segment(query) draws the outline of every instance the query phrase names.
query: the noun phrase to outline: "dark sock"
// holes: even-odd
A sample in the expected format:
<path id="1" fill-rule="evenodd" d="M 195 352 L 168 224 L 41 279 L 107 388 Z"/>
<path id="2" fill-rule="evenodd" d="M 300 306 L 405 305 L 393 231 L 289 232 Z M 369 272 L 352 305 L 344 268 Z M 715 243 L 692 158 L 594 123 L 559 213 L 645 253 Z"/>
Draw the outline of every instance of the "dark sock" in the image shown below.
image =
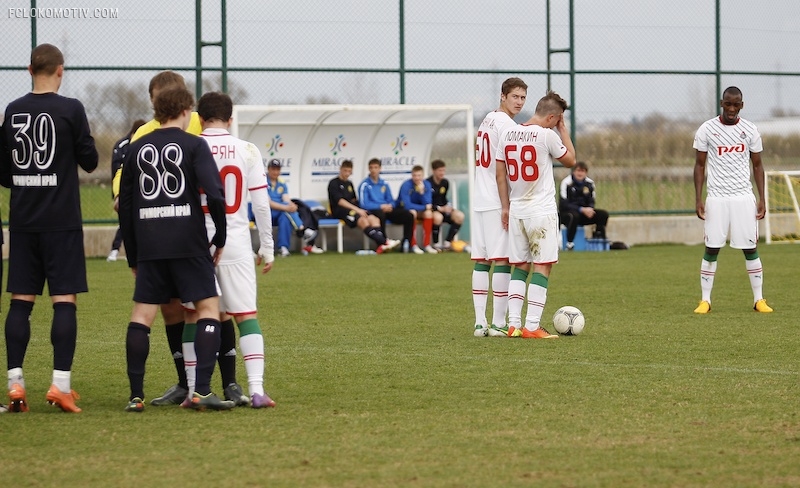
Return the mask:
<path id="1" fill-rule="evenodd" d="M 53 347 L 54 369 L 62 371 L 70 371 L 72 366 L 76 346 L 77 332 L 76 304 L 67 302 L 53 303 L 54 316 L 53 316 L 51 330 L 51 343 Z"/>
<path id="2" fill-rule="evenodd" d="M 188 384 L 186 376 L 184 356 L 182 350 L 182 338 L 185 322 L 182 321 L 177 323 L 164 325 L 170 351 L 174 361 L 178 379 L 178 385 L 184 388 L 188 389 Z"/>
<path id="3" fill-rule="evenodd" d="M 223 389 L 230 384 L 236 382 L 236 336 L 232 318 L 221 323 L 220 339 L 220 346 L 217 361 L 219 365 L 222 381 Z"/>
<path id="4" fill-rule="evenodd" d="M 369 227 L 364 230 L 364 232 L 368 237 L 374 241 L 379 245 L 382 245 L 386 243 L 386 238 L 379 228 L 373 227 Z"/>
<path id="5" fill-rule="evenodd" d="M 451 224 L 447 235 L 446 240 L 452 242 L 453 239 L 460 229 L 460 225 L 455 224 Z"/>
<path id="6" fill-rule="evenodd" d="M 34 303 L 24 300 L 12 299 L 10 305 L 5 324 L 5 336 L 7 348 L 7 363 L 8 369 L 22 367 L 31 333 L 30 318 Z"/>
<path id="7" fill-rule="evenodd" d="M 434 225 L 432 228 L 432 242 L 437 244 L 439 240 L 440 226 Z"/>
<path id="8" fill-rule="evenodd" d="M 129 378 L 131 393 L 130 399 L 137 397 L 144 399 L 143 383 L 145 372 L 145 366 L 150 347 L 149 338 L 150 329 L 144 325 L 139 323 L 132 322 L 128 325 L 126 340 L 127 373 Z"/>
<path id="9" fill-rule="evenodd" d="M 216 361 L 216 356 L 220 346 L 220 320 L 204 318 L 197 321 L 197 328 L 195 338 L 195 350 L 197 359 L 196 372 L 196 384 L 195 391 L 201 395 L 206 395 L 211 392 L 210 385 L 211 379 Z"/>

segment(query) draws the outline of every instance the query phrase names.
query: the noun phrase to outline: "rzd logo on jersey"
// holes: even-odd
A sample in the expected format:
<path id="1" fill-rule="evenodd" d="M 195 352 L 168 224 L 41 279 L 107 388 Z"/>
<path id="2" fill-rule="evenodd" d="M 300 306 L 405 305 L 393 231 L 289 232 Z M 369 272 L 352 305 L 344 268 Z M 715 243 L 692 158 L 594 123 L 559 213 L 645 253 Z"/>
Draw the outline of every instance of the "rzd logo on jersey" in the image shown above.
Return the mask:
<path id="1" fill-rule="evenodd" d="M 718 156 L 721 156 L 725 154 L 732 153 L 745 153 L 746 149 L 745 145 L 742 143 L 730 146 L 718 146 L 717 149 Z"/>

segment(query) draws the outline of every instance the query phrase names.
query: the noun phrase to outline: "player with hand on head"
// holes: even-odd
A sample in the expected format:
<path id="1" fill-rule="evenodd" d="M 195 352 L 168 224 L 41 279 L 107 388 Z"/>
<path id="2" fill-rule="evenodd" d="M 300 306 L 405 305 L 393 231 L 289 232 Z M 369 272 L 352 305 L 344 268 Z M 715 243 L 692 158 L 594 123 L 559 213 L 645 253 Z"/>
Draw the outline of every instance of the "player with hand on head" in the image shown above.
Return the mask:
<path id="1" fill-rule="evenodd" d="M 225 398 L 239 405 L 249 405 L 255 408 L 273 407 L 276 403 L 265 393 L 263 385 L 264 363 L 264 340 L 257 316 L 257 278 L 253 265 L 247 201 L 250 201 L 259 234 L 260 246 L 257 255 L 257 264 L 264 263 L 261 273 L 270 272 L 274 261 L 274 243 L 272 235 L 270 201 L 261 155 L 256 145 L 234 137 L 228 132 L 232 119 L 233 103 L 227 94 L 216 92 L 205 93 L 199 100 L 197 107 L 204 129 L 201 136 L 209 145 L 225 189 L 227 232 L 225 252 L 216 267 L 216 273 L 221 291 L 220 306 L 220 322 L 235 320 L 240 332 L 239 342 L 248 380 L 249 396 L 245 395 L 233 378 L 223 378 Z M 184 354 L 190 393 L 194 386 L 195 371 L 194 332 L 197 316 L 192 304 L 185 304 L 188 311 L 184 334 Z M 206 214 L 206 227 L 210 239 L 216 230 L 210 214 Z M 235 339 L 226 355 L 235 358 Z"/>
<path id="2" fill-rule="evenodd" d="M 473 191 L 471 226 L 471 258 L 474 262 L 472 276 L 472 293 L 475 316 L 474 336 L 508 337 L 508 327 L 506 320 L 508 305 L 508 289 L 511 273 L 511 267 L 508 261 L 508 231 L 503 228 L 501 220 L 501 202 L 497 185 L 497 168 L 495 154 L 501 133 L 507 128 L 516 125 L 513 119 L 522 109 L 526 101 L 527 85 L 519 78 L 513 77 L 504 81 L 501 87 L 500 105 L 496 110 L 487 114 L 479 127 L 476 140 L 476 161 Z M 492 262 L 494 267 L 491 277 L 491 285 L 493 297 L 493 311 L 491 325 L 487 327 L 486 310 Z"/>
<path id="3" fill-rule="evenodd" d="M 730 231 L 730 247 L 743 251 L 753 296 L 753 309 L 758 312 L 768 313 L 773 311 L 762 295 L 763 279 L 762 264 L 757 250 L 758 234 L 757 220 L 763 219 L 766 213 L 765 194 L 765 174 L 761 158 L 763 146 L 761 136 L 753 123 L 738 116 L 743 104 L 742 91 L 732 85 L 724 91 L 721 103 L 722 114 L 703 123 L 696 133 L 693 146 L 696 151 L 696 160 L 694 168 L 694 180 L 697 216 L 704 221 L 705 249 L 700 271 L 701 300 L 694 313 L 705 314 L 711 311 L 711 296 L 720 248 L 724 247 Z M 758 201 L 754 196 L 751 183 L 750 162 L 758 194 Z M 704 203 L 702 196 L 703 185 L 706 184 L 707 196 Z"/>
<path id="4" fill-rule="evenodd" d="M 497 184 L 502 206 L 501 220 L 509 233 L 509 263 L 515 266 L 509 285 L 509 301 L 508 305 L 509 337 L 544 339 L 557 338 L 541 326 L 541 318 L 546 302 L 549 276 L 553 265 L 558 261 L 559 223 L 553 168 L 554 158 L 568 169 L 576 164 L 575 150 L 564 120 L 564 112 L 568 107 L 566 101 L 552 90 L 538 101 L 533 117 L 525 123 L 506 129 L 501 135 L 496 155 L 497 165 Z M 526 299 L 528 305 L 524 328 L 521 324 L 521 312 Z M 532 263 L 533 273 L 525 291 Z"/>
<path id="5" fill-rule="evenodd" d="M 9 221 L 9 267 L 7 289 L 12 296 L 5 324 L 10 412 L 25 412 L 29 410 L 23 366 L 31 334 L 30 317 L 37 295 L 41 295 L 46 281 L 53 308 L 50 336 L 53 347 L 53 365 L 52 382 L 45 399 L 65 412 L 76 413 L 82 411 L 74 402 L 80 397 L 71 388 L 71 374 L 77 339 L 77 294 L 88 291 L 86 272 L 78 172 L 78 166 L 90 173 L 98 166 L 98 155 L 83 105 L 77 100 L 58 95 L 64 72 L 64 56 L 58 48 L 49 44 L 41 44 L 32 50 L 28 68 L 33 84 L 32 91 L 7 105 L 1 135 L 3 149 L 0 153 L 0 184 L 11 189 Z"/>
<path id="6" fill-rule="evenodd" d="M 127 369 L 131 392 L 125 411 L 140 412 L 144 409 L 144 386 L 145 366 L 150 347 L 149 333 L 160 304 L 167 303 L 177 295 L 183 302 L 193 302 L 198 316 L 196 334 L 194 340 L 197 363 L 196 387 L 190 405 L 197 410 L 226 410 L 234 407 L 234 402 L 221 400 L 211 392 L 210 383 L 220 345 L 219 292 L 214 267 L 220 260 L 226 240 L 226 205 L 219 173 L 208 145 L 204 140 L 185 132 L 190 120 L 193 97 L 185 88 L 170 88 L 162 91 L 154 100 L 155 115 L 161 126 L 132 144 L 125 159 L 120 187 L 119 216 L 128 262 L 135 275 L 134 304 L 127 330 L 126 343 Z M 214 247 L 213 256 L 209 254 L 209 242 L 205 223 L 204 206 L 211 216 L 216 230 L 210 242 Z"/>

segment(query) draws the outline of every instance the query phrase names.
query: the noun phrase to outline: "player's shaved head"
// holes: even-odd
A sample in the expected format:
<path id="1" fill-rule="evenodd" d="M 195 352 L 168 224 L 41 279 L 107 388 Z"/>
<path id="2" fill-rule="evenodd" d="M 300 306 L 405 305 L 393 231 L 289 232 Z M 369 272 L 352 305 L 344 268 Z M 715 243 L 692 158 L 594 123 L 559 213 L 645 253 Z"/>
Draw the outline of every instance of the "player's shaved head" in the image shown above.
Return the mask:
<path id="1" fill-rule="evenodd" d="M 194 100 L 192 95 L 186 88 L 175 87 L 165 89 L 158 94 L 154 101 L 155 118 L 159 123 L 163 124 L 170 120 L 176 119 L 181 116 L 182 112 L 186 110 L 190 110 L 194 105 Z"/>
<path id="2" fill-rule="evenodd" d="M 222 122 L 226 122 L 230 120 L 232 115 L 233 104 L 231 99 L 227 94 L 219 92 L 208 92 L 201 96 L 197 104 L 197 111 L 200 117 L 205 121 L 217 120 Z"/>
<path id="3" fill-rule="evenodd" d="M 535 113 L 538 116 L 545 116 L 551 114 L 557 114 L 562 113 L 568 109 L 568 104 L 562 97 L 553 91 L 549 91 L 545 96 L 540 99 L 536 106 Z"/>
<path id="4" fill-rule="evenodd" d="M 152 100 L 157 95 L 159 91 L 172 87 L 186 88 L 185 80 L 180 74 L 168 70 L 159 73 L 152 78 L 150 82 L 148 92 Z"/>
<path id="5" fill-rule="evenodd" d="M 526 91 L 528 87 L 526 83 L 521 79 L 517 77 L 513 77 L 505 80 L 501 87 L 501 95 L 508 95 L 512 90 L 516 88 L 520 88 Z"/>
<path id="6" fill-rule="evenodd" d="M 723 99 L 725 95 L 737 96 L 742 97 L 742 93 L 740 89 L 738 87 L 734 86 L 729 86 L 731 87 L 726 88 L 723 93 Z"/>
<path id="7" fill-rule="evenodd" d="M 64 62 L 64 58 L 62 53 L 58 48 L 51 44 L 41 44 L 32 50 L 30 61 L 31 75 L 50 75 L 54 74 L 59 66 L 63 66 Z"/>

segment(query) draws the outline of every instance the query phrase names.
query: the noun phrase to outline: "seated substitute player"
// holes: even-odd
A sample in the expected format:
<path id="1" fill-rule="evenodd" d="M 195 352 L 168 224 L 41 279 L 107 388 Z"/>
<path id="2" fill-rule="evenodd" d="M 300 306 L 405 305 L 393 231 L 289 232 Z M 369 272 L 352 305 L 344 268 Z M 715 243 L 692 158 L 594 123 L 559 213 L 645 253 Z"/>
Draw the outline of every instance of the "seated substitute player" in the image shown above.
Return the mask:
<path id="1" fill-rule="evenodd" d="M 727 87 L 720 102 L 722 114 L 703 123 L 696 133 L 693 146 L 696 151 L 696 163 L 694 169 L 694 182 L 696 197 L 696 214 L 704 223 L 705 250 L 700 269 L 701 300 L 694 313 L 705 314 L 711 311 L 711 296 L 720 248 L 724 247 L 730 231 L 730 248 L 742 249 L 753 296 L 753 308 L 756 312 L 767 313 L 774 312 L 763 296 L 763 267 L 757 250 L 758 234 L 757 221 L 763 219 L 766 213 L 765 194 L 765 175 L 761 155 L 763 145 L 760 133 L 753 123 L 738 116 L 744 105 L 741 90 L 734 86 Z M 754 181 L 759 195 L 757 201 L 752 189 L 750 163 Z M 705 182 L 707 195 L 704 202 L 701 194 Z"/>
<path id="2" fill-rule="evenodd" d="M 374 158 L 368 162 L 368 175 L 358 187 L 358 196 L 360 204 L 363 208 L 380 219 L 382 233 L 386 234 L 385 226 L 387 219 L 396 224 L 403 225 L 403 239 L 418 255 L 424 253 L 416 245 L 416 240 L 414 234 L 415 220 L 411 213 L 401 208 L 397 208 L 389 186 L 380 176 L 382 165 L 380 159 Z"/>
<path id="3" fill-rule="evenodd" d="M 588 177 L 588 164 L 579 160 L 572 169 L 572 173 L 561 180 L 560 187 L 559 207 L 561 223 L 567 227 L 567 244 L 566 248 L 569 252 L 574 249 L 574 240 L 578 226 L 595 224 L 594 238 L 606 239 L 606 227 L 609 216 L 607 211 L 595 208 L 596 187 L 593 180 Z"/>
<path id="4" fill-rule="evenodd" d="M 509 232 L 509 262 L 515 266 L 509 285 L 508 318 L 509 323 L 508 336 L 541 339 L 558 338 L 541 326 L 541 316 L 546 303 L 548 282 L 553 263 L 558 261 L 559 228 L 555 186 L 553 178 L 553 158 L 566 167 L 575 166 L 575 150 L 564 121 L 564 112 L 567 108 L 567 102 L 554 92 L 548 92 L 537 104 L 533 117 L 527 123 L 508 128 L 501 134 L 496 155 L 498 189 L 502 205 L 502 223 Z M 528 305 L 524 328 L 521 324 L 521 312 L 526 299 Z M 534 270 L 525 293 L 532 262 Z"/>
<path id="5" fill-rule="evenodd" d="M 64 57 L 58 47 L 43 43 L 32 50 L 28 70 L 32 77 L 33 91 L 7 104 L 0 139 L 0 184 L 10 188 L 8 290 L 11 300 L 5 323 L 10 412 L 29 411 L 23 365 L 31 335 L 30 317 L 37 295 L 41 295 L 46 281 L 53 309 L 50 337 L 53 348 L 53 365 L 52 382 L 45 399 L 65 412 L 76 413 L 82 411 L 74 402 L 80 397 L 71 388 L 71 374 L 77 338 L 77 294 L 88 291 L 85 260 L 78 173 L 78 166 L 90 173 L 98 166 L 98 155 L 83 106 L 78 100 L 58 95 L 64 73 Z"/>
<path id="6" fill-rule="evenodd" d="M 231 136 L 229 131 L 233 106 L 230 96 L 217 92 L 205 93 L 199 100 L 197 108 L 203 124 L 202 138 L 208 143 L 226 190 L 227 239 L 224 253 L 216 267 L 216 275 L 222 292 L 220 300 L 220 322 L 235 320 L 240 332 L 240 346 L 248 379 L 249 397 L 244 395 L 234 378 L 223 379 L 225 397 L 238 405 L 250 405 L 254 408 L 272 407 L 276 404 L 263 390 L 264 361 L 264 342 L 257 316 L 257 281 L 253 264 L 248 209 L 246 202 L 250 201 L 261 243 L 257 253 L 257 265 L 264 261 L 263 274 L 271 270 L 274 259 L 274 246 L 271 226 L 270 201 L 260 152 L 255 145 Z M 187 317 L 184 332 L 184 354 L 190 393 L 194 386 L 195 371 L 194 336 L 192 329 L 196 329 L 197 314 L 192 304 L 187 304 Z M 209 238 L 213 237 L 215 230 L 210 214 L 206 214 L 205 220 Z M 235 343 L 231 349 L 235 359 Z"/>
<path id="7" fill-rule="evenodd" d="M 431 162 L 432 174 L 426 180 L 431 184 L 432 190 L 433 220 L 432 237 L 434 247 L 438 247 L 440 227 L 443 222 L 450 224 L 449 230 L 444 243 L 441 249 L 450 250 L 452 242 L 464 221 L 464 213 L 451 205 L 448 199 L 447 195 L 449 191 L 449 182 L 445 176 L 446 172 L 446 165 L 444 161 L 440 160 L 435 160 Z"/>
<path id="8" fill-rule="evenodd" d="M 271 159 L 267 165 L 267 180 L 270 199 L 269 203 L 271 210 L 271 221 L 273 226 L 277 226 L 278 234 L 278 246 L 281 257 L 286 257 L 290 255 L 289 249 L 292 230 L 301 239 L 304 250 L 311 253 L 322 253 L 321 249 L 312 244 L 317 234 L 316 230 L 305 227 L 298 212 L 298 205 L 292 201 L 288 193 L 288 187 L 284 180 L 280 178 L 281 164 L 278 159 Z"/>
<path id="9" fill-rule="evenodd" d="M 377 244 L 377 253 L 380 254 L 394 249 L 400 245 L 400 241 L 387 238 L 381 229 L 380 219 L 375 215 L 361 208 L 352 183 L 349 179 L 353 170 L 353 164 L 351 160 L 346 160 L 341 163 L 338 176 L 329 182 L 328 193 L 332 217 L 342 220 L 351 228 L 359 227 L 364 233 Z"/>
<path id="10" fill-rule="evenodd" d="M 198 410 L 212 409 L 223 410 L 234 408 L 234 402 L 221 400 L 211 392 L 210 383 L 220 345 L 219 294 L 214 267 L 219 262 L 226 239 L 225 201 L 219 173 L 208 145 L 204 140 L 185 132 L 190 120 L 194 97 L 184 88 L 171 88 L 162 91 L 154 100 L 155 116 L 161 127 L 133 143 L 125 159 L 120 188 L 119 215 L 128 262 L 135 275 L 134 303 L 126 338 L 127 369 L 131 392 L 125 411 L 140 412 L 144 409 L 144 386 L 145 366 L 150 347 L 149 332 L 160 305 L 177 296 L 184 302 L 193 302 L 198 315 L 195 342 L 197 365 L 196 389 L 191 400 L 191 406 Z M 209 254 L 209 246 L 203 210 L 204 204 L 213 220 L 216 232 L 210 243 L 216 248 L 213 256 Z M 205 202 L 201 200 L 201 188 Z"/>
<path id="11" fill-rule="evenodd" d="M 439 253 L 436 249 L 431 246 L 433 222 L 432 197 L 432 188 L 430 182 L 424 179 L 424 170 L 421 166 L 417 165 L 412 168 L 412 173 L 411 178 L 407 180 L 401 185 L 396 203 L 398 208 L 405 209 L 413 214 L 415 222 L 420 219 L 423 223 L 423 239 L 424 251 L 433 254 Z M 414 253 L 420 248 L 414 244 Z M 417 234 L 414 230 L 413 235 Z"/>

